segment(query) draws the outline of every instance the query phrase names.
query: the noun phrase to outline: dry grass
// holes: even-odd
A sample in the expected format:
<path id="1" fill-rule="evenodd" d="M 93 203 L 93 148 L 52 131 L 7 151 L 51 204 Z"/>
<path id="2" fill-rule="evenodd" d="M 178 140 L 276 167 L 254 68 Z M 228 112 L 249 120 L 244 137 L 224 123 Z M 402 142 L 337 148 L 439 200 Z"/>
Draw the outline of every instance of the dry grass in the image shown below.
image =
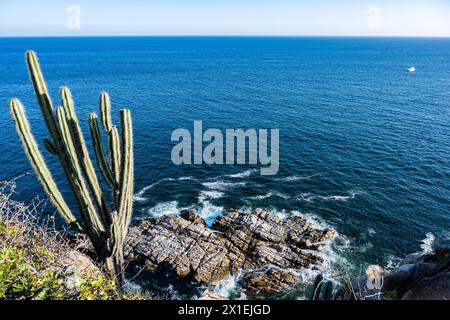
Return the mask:
<path id="1" fill-rule="evenodd" d="M 17 179 L 24 177 L 24 175 L 10 181 L 0 181 L 0 299 L 119 299 L 128 298 L 118 294 L 114 285 L 114 281 L 100 271 L 89 258 L 76 251 L 74 247 L 67 239 L 65 230 L 56 230 L 54 218 L 42 219 L 42 212 L 46 205 L 46 201 L 36 197 L 28 205 L 14 200 Z"/>

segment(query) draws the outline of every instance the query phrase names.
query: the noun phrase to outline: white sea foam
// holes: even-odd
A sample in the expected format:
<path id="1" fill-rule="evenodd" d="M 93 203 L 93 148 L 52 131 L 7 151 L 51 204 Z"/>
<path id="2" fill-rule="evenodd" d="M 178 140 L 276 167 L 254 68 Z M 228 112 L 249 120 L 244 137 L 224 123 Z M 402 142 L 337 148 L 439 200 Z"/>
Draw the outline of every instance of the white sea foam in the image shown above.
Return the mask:
<path id="1" fill-rule="evenodd" d="M 280 178 L 279 180 L 287 182 L 292 182 L 296 181 L 309 180 L 314 177 L 318 175 L 316 174 L 314 175 L 306 176 L 302 176 L 294 175 Z"/>
<path id="2" fill-rule="evenodd" d="M 199 215 L 203 218 L 207 226 L 211 226 L 214 221 L 217 217 L 222 216 L 224 213 L 224 208 L 220 206 L 216 206 L 206 200 L 202 200 L 204 201 L 199 201 L 200 207 L 198 211 Z"/>
<path id="3" fill-rule="evenodd" d="M 327 196 L 317 195 L 310 193 L 303 193 L 294 198 L 296 199 L 296 200 L 309 202 L 313 202 L 317 200 L 320 201 L 346 201 L 354 199 L 354 198 L 360 193 L 355 191 L 351 191 L 346 195 L 335 195 Z"/>
<path id="4" fill-rule="evenodd" d="M 124 288 L 123 288 L 126 294 L 132 296 L 141 296 L 144 294 L 144 290 L 143 286 L 131 280 L 127 280 L 126 278 L 124 285 Z"/>
<path id="5" fill-rule="evenodd" d="M 224 196 L 224 193 L 219 191 L 211 190 L 207 191 L 203 190 L 205 191 L 201 191 L 198 197 L 199 201 L 200 202 L 201 202 L 208 199 L 218 199 Z"/>
<path id="6" fill-rule="evenodd" d="M 145 193 L 154 187 L 160 184 L 161 183 L 169 181 L 177 181 L 192 180 L 196 180 L 191 176 L 184 176 L 176 179 L 174 178 L 163 178 L 154 183 L 147 186 L 143 188 L 133 196 L 133 200 L 137 202 L 143 202 L 147 200 L 148 199 L 144 197 Z"/>
<path id="7" fill-rule="evenodd" d="M 303 269 L 300 270 L 301 277 L 305 280 L 305 283 L 311 282 L 319 272 L 325 276 L 339 281 L 341 277 L 351 270 L 352 266 L 350 262 L 347 260 L 346 255 L 351 249 L 351 243 L 350 239 L 343 235 L 337 233 L 334 239 L 326 243 L 321 251 L 314 251 L 313 254 L 318 255 L 324 258 L 324 262 L 320 265 L 319 265 L 317 270 Z M 279 212 L 280 215 L 285 217 L 294 215 L 299 216 L 307 220 L 313 228 L 320 229 L 335 228 L 319 216 L 309 213 L 303 213 L 296 210 L 287 212 L 283 211 Z"/>
<path id="8" fill-rule="evenodd" d="M 163 296 L 166 297 L 171 300 L 182 300 L 187 298 L 185 297 L 178 292 L 172 284 L 169 284 L 165 289 L 164 287 L 164 292 Z M 195 298 L 197 298 L 196 296 Z"/>
<path id="9" fill-rule="evenodd" d="M 178 207 L 178 203 L 175 201 L 171 201 L 167 202 L 157 203 L 154 207 L 148 209 L 147 212 L 150 216 L 155 217 L 157 217 L 165 215 L 175 215 L 179 214 L 180 210 Z"/>
<path id="10" fill-rule="evenodd" d="M 422 253 L 426 254 L 428 253 L 432 253 L 433 251 L 433 247 L 435 239 L 435 237 L 433 233 L 429 232 L 425 235 L 427 236 L 421 241 L 422 243 L 420 246 L 422 250 Z"/>
<path id="11" fill-rule="evenodd" d="M 191 180 L 195 180 L 194 177 L 190 176 L 184 176 L 177 179 L 180 181 Z"/>
<path id="12" fill-rule="evenodd" d="M 247 184 L 244 182 L 228 182 L 221 180 L 215 180 L 217 181 L 206 182 L 202 183 L 203 186 L 209 189 L 216 190 L 225 190 L 231 188 L 242 186 L 244 186 Z"/>
<path id="13" fill-rule="evenodd" d="M 243 178 L 251 176 L 253 173 L 257 171 L 257 169 L 250 169 L 243 172 L 234 174 L 227 175 L 228 177 L 233 178 Z"/>
<path id="14" fill-rule="evenodd" d="M 394 255 L 389 255 L 386 260 L 387 260 L 387 262 L 385 268 L 385 269 L 390 270 L 391 270 L 398 266 L 399 264 L 402 260 L 403 259 Z"/>
<path id="15" fill-rule="evenodd" d="M 237 285 L 240 280 L 242 276 L 242 272 L 240 271 L 235 275 L 230 275 L 226 278 L 220 281 L 213 287 L 212 291 L 216 294 L 228 299 L 233 299 L 244 300 L 247 298 L 244 292 L 238 292 L 237 287 Z"/>
<path id="16" fill-rule="evenodd" d="M 269 193 L 262 195 L 253 196 L 249 197 L 249 199 L 254 200 L 260 200 L 268 198 L 272 196 L 273 194 L 274 193 L 270 192 Z"/>
<path id="17" fill-rule="evenodd" d="M 248 199 L 255 200 L 261 200 L 272 197 L 276 196 L 284 199 L 288 199 L 291 198 L 287 195 L 279 192 L 269 192 L 269 193 L 261 195 L 259 195 L 248 197 Z"/>
<path id="18" fill-rule="evenodd" d="M 138 192 L 134 195 L 134 201 L 141 202 L 148 200 L 144 197 L 144 195 L 147 191 L 151 189 L 155 186 L 162 182 L 167 181 L 171 181 L 175 179 L 169 178 L 164 178 L 159 180 L 158 181 L 143 188 Z"/>
<path id="19" fill-rule="evenodd" d="M 311 213 L 304 213 L 297 210 L 293 210 L 289 212 L 289 215 L 294 216 L 299 216 L 305 219 L 310 223 L 312 228 L 320 229 L 333 228 L 333 226 L 319 216 Z"/>
<path id="20" fill-rule="evenodd" d="M 327 277 L 338 281 L 342 280 L 345 275 L 351 273 L 352 265 L 346 257 L 348 253 L 352 248 L 350 239 L 338 233 L 334 239 L 327 243 L 325 245 L 322 251 L 313 253 L 324 258 L 324 262 L 318 266 L 319 271 Z"/>
<path id="21" fill-rule="evenodd" d="M 295 196 L 295 200 L 310 202 L 314 201 L 315 197 L 313 194 L 309 193 L 302 193 L 296 197 Z"/>

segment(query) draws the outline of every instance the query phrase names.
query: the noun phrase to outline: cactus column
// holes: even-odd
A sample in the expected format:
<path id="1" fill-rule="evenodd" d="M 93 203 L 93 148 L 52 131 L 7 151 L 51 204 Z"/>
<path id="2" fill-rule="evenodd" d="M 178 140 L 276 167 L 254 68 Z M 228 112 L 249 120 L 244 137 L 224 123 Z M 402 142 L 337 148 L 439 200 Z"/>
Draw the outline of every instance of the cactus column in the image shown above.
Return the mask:
<path id="1" fill-rule="evenodd" d="M 89 114 L 89 126 L 97 163 L 104 179 L 111 190 L 112 198 L 109 206 L 89 155 L 74 107 L 72 96 L 69 89 L 64 86 L 60 91 L 63 106 L 54 108 L 35 53 L 27 51 L 27 64 L 39 104 L 51 139 L 44 139 L 44 147 L 58 158 L 78 206 L 79 215 L 73 214 L 58 188 L 31 132 L 22 104 L 16 99 L 10 100 L 10 111 L 30 162 L 41 184 L 59 213 L 71 227 L 87 234 L 96 252 L 98 259 L 114 277 L 119 288 L 123 286 L 124 278 L 123 247 L 132 215 L 132 204 L 134 173 L 132 121 L 130 111 L 126 109 L 120 111 L 121 140 L 118 130 L 112 123 L 110 111 L 110 98 L 104 91 L 100 96 L 100 111 L 103 127 L 108 137 L 109 155 L 105 153 L 97 115 L 93 113 Z"/>

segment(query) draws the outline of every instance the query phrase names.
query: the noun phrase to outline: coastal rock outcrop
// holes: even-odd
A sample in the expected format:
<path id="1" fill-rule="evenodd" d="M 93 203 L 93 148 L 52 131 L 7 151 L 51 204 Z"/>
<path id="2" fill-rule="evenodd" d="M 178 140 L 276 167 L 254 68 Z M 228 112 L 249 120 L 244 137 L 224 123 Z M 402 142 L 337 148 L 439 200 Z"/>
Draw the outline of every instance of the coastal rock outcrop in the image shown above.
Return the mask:
<path id="1" fill-rule="evenodd" d="M 226 215 L 219 217 L 213 222 L 212 227 L 208 227 L 200 216 L 193 210 L 184 211 L 179 215 L 170 215 L 145 219 L 133 223 L 130 228 L 125 249 L 127 260 L 134 264 L 143 266 L 148 270 L 170 271 L 180 278 L 190 279 L 199 284 L 213 284 L 231 275 L 237 274 L 239 270 L 244 270 L 245 274 L 241 284 L 247 289 L 254 292 L 269 293 L 280 291 L 287 285 L 295 283 L 299 280 L 295 273 L 286 270 L 306 268 L 322 263 L 324 259 L 313 252 L 319 250 L 324 243 L 336 234 L 332 229 L 320 230 L 313 228 L 307 220 L 299 216 L 293 216 L 283 219 L 259 209 L 252 212 L 229 211 Z"/>
<path id="2" fill-rule="evenodd" d="M 382 281 L 382 285 L 380 289 L 372 288 L 367 288 L 367 277 L 354 278 L 349 285 L 339 289 L 336 295 L 336 299 L 341 300 L 367 299 L 408 300 L 446 300 L 450 299 L 450 248 L 441 248 L 432 253 L 417 254 L 411 254 L 401 261 L 399 265 L 390 271 L 385 271 L 380 274 Z M 353 290 L 348 290 L 350 286 Z"/>

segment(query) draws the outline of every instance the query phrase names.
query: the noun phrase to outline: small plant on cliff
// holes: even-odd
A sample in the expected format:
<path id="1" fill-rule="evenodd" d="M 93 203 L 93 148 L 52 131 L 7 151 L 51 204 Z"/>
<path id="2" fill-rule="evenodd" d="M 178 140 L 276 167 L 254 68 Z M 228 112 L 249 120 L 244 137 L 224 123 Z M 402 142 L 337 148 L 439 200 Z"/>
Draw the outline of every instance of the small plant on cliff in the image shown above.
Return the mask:
<path id="1" fill-rule="evenodd" d="M 39 221 L 39 208 L 43 201 L 35 198 L 29 206 L 11 199 L 15 186 L 14 182 L 0 182 L 0 299 L 12 300 L 29 299 L 41 300 L 46 299 L 68 299 L 72 300 L 101 299 L 125 299 L 134 298 L 120 295 L 117 291 L 115 283 L 109 275 L 103 273 L 92 263 L 90 259 L 72 248 L 66 239 L 49 224 L 53 220 Z"/>
<path id="2" fill-rule="evenodd" d="M 79 215 L 73 214 L 58 188 L 47 166 L 30 129 L 22 104 L 16 99 L 10 100 L 10 111 L 29 160 L 44 189 L 59 213 L 72 228 L 87 234 L 94 248 L 98 259 L 116 281 L 118 287 L 122 287 L 124 282 L 123 246 L 132 215 L 133 175 L 133 146 L 132 125 L 130 111 L 126 109 L 120 111 L 121 140 L 117 129 L 111 122 L 109 95 L 103 91 L 100 96 L 100 111 L 103 127 L 108 135 L 109 157 L 105 152 L 102 141 L 98 118 L 95 113 L 89 113 L 89 126 L 97 162 L 104 179 L 111 190 L 113 197 L 112 204 L 108 205 L 88 152 L 75 110 L 70 90 L 66 86 L 60 89 L 62 105 L 54 109 L 46 84 L 42 75 L 36 54 L 30 50 L 26 54 L 28 68 L 40 107 L 51 138 L 44 140 L 44 145 L 47 150 L 58 158 L 78 206 Z"/>

